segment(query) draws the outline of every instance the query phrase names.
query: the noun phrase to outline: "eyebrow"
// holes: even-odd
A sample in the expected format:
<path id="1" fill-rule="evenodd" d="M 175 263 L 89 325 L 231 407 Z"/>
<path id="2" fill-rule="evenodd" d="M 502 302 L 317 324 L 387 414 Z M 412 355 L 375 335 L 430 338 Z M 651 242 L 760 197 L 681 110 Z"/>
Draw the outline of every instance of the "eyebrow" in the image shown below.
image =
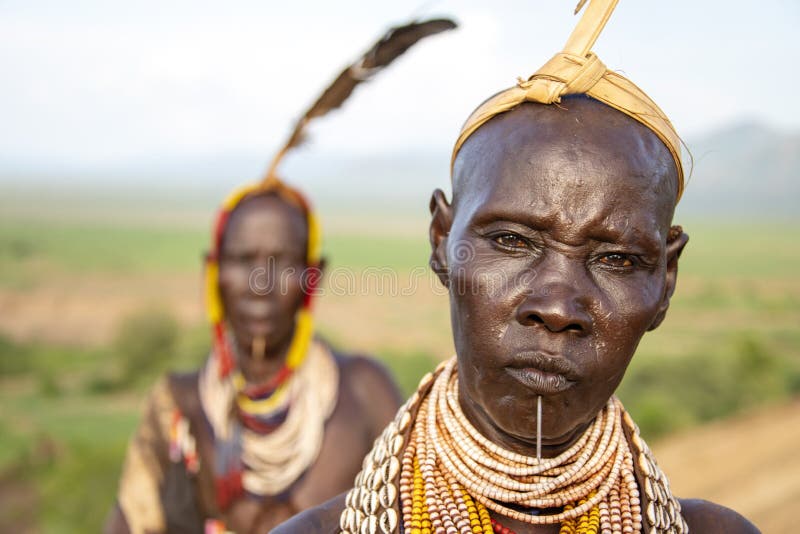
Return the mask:
<path id="1" fill-rule="evenodd" d="M 526 227 L 534 231 L 543 231 L 558 221 L 560 215 L 557 210 L 543 216 L 538 216 L 531 212 L 527 212 L 523 215 L 505 210 L 501 207 L 493 207 L 482 212 L 476 213 L 469 223 L 473 228 L 487 225 L 497 222 L 506 221 Z M 643 232 L 635 228 L 630 230 L 630 223 L 620 228 L 609 227 L 599 223 L 596 219 L 588 222 L 591 228 L 587 233 L 587 238 L 597 242 L 612 244 L 618 244 L 621 238 L 629 232 L 632 232 L 637 242 L 647 249 L 660 250 L 660 240 L 648 232 Z"/>
<path id="2" fill-rule="evenodd" d="M 619 243 L 621 238 L 627 233 L 625 230 L 621 231 L 601 227 L 595 229 L 588 234 L 589 239 L 599 242 L 611 244 L 615 244 Z M 660 250 L 660 241 L 656 238 L 648 233 L 634 229 L 632 232 L 637 243 L 647 249 L 655 251 Z"/>
<path id="3" fill-rule="evenodd" d="M 469 226 L 484 226 L 495 222 L 506 221 L 521 225 L 536 231 L 543 230 L 557 218 L 557 213 L 555 214 L 542 217 L 538 217 L 531 213 L 527 213 L 520 217 L 519 214 L 503 210 L 501 206 L 500 208 L 491 208 L 483 211 L 477 210 L 469 222 Z"/>
<path id="4" fill-rule="evenodd" d="M 292 251 L 291 249 L 285 246 L 279 246 L 266 251 L 260 246 L 251 246 L 247 244 L 239 244 L 237 245 L 225 245 L 221 248 L 223 253 L 232 254 L 253 254 L 258 255 L 265 251 L 268 256 L 273 256 L 284 255 Z"/>

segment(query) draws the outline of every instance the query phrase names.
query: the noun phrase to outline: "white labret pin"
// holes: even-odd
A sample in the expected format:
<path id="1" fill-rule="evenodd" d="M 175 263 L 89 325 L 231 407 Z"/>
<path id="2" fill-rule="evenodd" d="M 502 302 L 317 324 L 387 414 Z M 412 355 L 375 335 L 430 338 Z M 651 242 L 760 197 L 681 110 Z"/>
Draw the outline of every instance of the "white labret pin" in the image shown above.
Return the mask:
<path id="1" fill-rule="evenodd" d="M 542 396 L 538 394 L 537 399 L 537 414 L 536 425 L 537 429 L 536 446 L 536 451 L 537 461 L 541 461 L 541 445 L 542 423 Z"/>

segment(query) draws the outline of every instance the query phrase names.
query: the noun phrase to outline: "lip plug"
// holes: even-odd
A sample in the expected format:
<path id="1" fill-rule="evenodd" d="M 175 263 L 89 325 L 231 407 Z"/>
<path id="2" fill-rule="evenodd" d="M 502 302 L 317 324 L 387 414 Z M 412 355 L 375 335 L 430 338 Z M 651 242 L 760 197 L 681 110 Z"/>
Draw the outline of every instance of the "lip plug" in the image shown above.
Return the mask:
<path id="1" fill-rule="evenodd" d="M 541 462 L 541 445 L 542 423 L 542 396 L 538 394 L 537 399 L 537 403 L 536 434 L 536 453 L 537 461 Z"/>
<path id="2" fill-rule="evenodd" d="M 252 357 L 257 361 L 263 360 L 265 356 L 266 341 L 263 336 L 259 336 L 254 338 L 252 342 L 251 353 Z"/>

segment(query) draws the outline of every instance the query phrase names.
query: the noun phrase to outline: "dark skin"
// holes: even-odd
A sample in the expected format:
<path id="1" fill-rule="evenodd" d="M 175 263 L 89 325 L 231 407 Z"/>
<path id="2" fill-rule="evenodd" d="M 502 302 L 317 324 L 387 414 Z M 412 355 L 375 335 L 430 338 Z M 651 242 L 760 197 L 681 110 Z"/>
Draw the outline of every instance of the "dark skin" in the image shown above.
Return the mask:
<path id="1" fill-rule="evenodd" d="M 542 439 L 544 457 L 554 457 L 574 442 L 616 390 L 643 334 L 662 323 L 676 286 L 678 259 L 689 238 L 682 232 L 668 240 L 676 197 L 676 168 L 669 151 L 653 132 L 625 115 L 589 98 L 565 98 L 561 106 L 526 104 L 492 119 L 472 135 L 461 149 L 455 162 L 453 203 L 449 203 L 441 190 L 435 191 L 431 201 L 431 266 L 449 290 L 453 333 L 459 366 L 460 403 L 466 416 L 483 435 L 510 450 L 530 456 L 536 455 L 536 396 L 543 398 Z M 682 500 L 684 515 L 693 533 L 758 533 L 754 526 L 732 510 L 701 500 Z M 332 511 L 344 503 L 340 500 L 298 518 L 293 528 L 277 532 L 331 532 Z M 493 514 L 501 523 L 519 534 L 559 532 L 557 526 L 534 526 Z"/>
<path id="2" fill-rule="evenodd" d="M 307 224 L 301 211 L 275 196 L 256 196 L 243 201 L 231 215 L 223 237 L 220 256 L 220 290 L 228 324 L 236 342 L 237 358 L 241 371 L 250 382 L 260 383 L 269 379 L 283 364 L 293 335 L 295 313 L 301 306 L 304 292 L 303 277 L 306 268 Z M 258 336 L 265 342 L 263 356 L 253 355 L 253 343 Z"/>
<path id="3" fill-rule="evenodd" d="M 500 116 L 476 132 L 463 149 L 455 170 L 454 205 L 449 205 L 440 190 L 434 193 L 434 221 L 430 234 L 441 281 L 450 288 L 452 324 L 461 380 L 460 401 L 468 418 L 485 435 L 513 451 L 527 455 L 536 442 L 536 396 L 543 395 L 543 455 L 555 456 L 574 442 L 613 394 L 643 334 L 661 322 L 675 288 L 678 256 L 687 240 L 685 235 L 666 243 L 674 205 L 676 177 L 672 158 L 662 143 L 643 126 L 630 125 L 623 114 L 600 113 L 605 110 L 582 99 L 564 103 L 578 120 L 563 120 L 566 111 L 552 106 L 524 106 L 515 113 Z"/>
<path id="4" fill-rule="evenodd" d="M 237 344 L 237 362 L 248 381 L 257 383 L 270 379 L 283 365 L 295 326 L 295 314 L 302 303 L 307 241 L 307 226 L 302 211 L 273 195 L 263 195 L 244 200 L 231 215 L 223 240 L 220 268 L 220 287 L 227 318 Z M 261 501 L 244 496 L 233 503 L 224 518 L 227 528 L 238 533 L 264 533 L 301 511 L 319 504 L 350 487 L 375 438 L 393 417 L 401 401 L 398 389 L 384 368 L 370 359 L 359 357 L 337 357 L 340 373 L 340 383 L 336 408 L 327 423 L 320 455 L 306 473 L 279 498 L 267 497 Z M 116 506 L 105 528 L 108 533 L 128 532 L 127 522 Z M 253 357 L 250 350 L 255 336 L 268 338 L 263 357 Z M 279 282 L 271 291 L 262 268 L 275 264 L 276 270 L 267 269 L 266 277 L 276 272 Z M 198 435 L 198 446 L 210 450 L 214 446 Z"/>

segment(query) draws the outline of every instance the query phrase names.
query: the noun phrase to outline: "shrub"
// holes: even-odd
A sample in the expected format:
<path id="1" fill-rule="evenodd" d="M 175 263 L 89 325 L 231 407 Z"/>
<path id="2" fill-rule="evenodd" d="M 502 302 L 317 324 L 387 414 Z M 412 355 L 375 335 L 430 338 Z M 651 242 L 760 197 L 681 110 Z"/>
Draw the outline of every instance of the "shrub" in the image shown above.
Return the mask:
<path id="1" fill-rule="evenodd" d="M 0 336 L 0 377 L 24 374 L 32 371 L 36 367 L 32 351 L 28 348 L 15 343 L 4 337 Z"/>
<path id="2" fill-rule="evenodd" d="M 783 399 L 796 392 L 800 382 L 800 364 L 774 351 L 758 336 L 748 333 L 742 333 L 720 346 L 719 352 L 687 355 L 667 358 L 644 355 L 636 356 L 619 390 L 619 394 L 647 437 L 654 438 L 689 425 L 725 417 L 759 405 Z"/>
<path id="3" fill-rule="evenodd" d="M 131 385 L 138 381 L 140 377 L 150 377 L 155 373 L 167 368 L 171 359 L 174 355 L 179 333 L 179 327 L 176 320 L 170 313 L 163 310 L 144 310 L 131 315 L 122 322 L 112 347 L 114 357 L 119 359 L 120 369 L 119 381 L 122 386 Z"/>

